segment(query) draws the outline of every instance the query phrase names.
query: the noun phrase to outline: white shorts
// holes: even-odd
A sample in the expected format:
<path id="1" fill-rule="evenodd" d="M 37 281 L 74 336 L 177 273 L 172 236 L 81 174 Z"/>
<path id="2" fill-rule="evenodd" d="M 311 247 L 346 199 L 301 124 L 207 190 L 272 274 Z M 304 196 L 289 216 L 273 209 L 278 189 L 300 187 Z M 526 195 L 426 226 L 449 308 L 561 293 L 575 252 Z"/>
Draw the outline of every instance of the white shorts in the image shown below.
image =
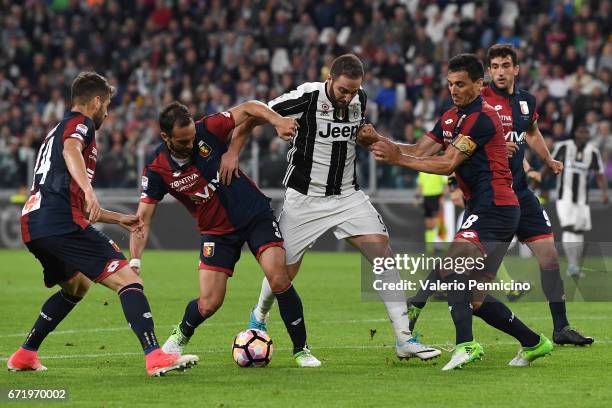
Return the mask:
<path id="1" fill-rule="evenodd" d="M 574 203 L 568 200 L 558 200 L 556 203 L 556 211 L 562 228 L 573 227 L 574 231 L 589 231 L 592 229 L 591 220 L 590 208 L 588 204 L 580 204 Z"/>
<path id="2" fill-rule="evenodd" d="M 284 239 L 284 246 L 286 250 L 286 265 L 294 264 L 301 260 L 306 250 L 313 246 L 316 240 L 327 231 L 332 229 L 337 239 L 342 239 L 354 236 L 376 234 L 388 236 L 387 229 L 380 215 L 370 202 L 369 197 L 361 191 L 356 191 L 347 195 L 337 196 L 306 196 L 288 187 L 286 192 L 282 211 L 279 217 L 279 227 Z"/>

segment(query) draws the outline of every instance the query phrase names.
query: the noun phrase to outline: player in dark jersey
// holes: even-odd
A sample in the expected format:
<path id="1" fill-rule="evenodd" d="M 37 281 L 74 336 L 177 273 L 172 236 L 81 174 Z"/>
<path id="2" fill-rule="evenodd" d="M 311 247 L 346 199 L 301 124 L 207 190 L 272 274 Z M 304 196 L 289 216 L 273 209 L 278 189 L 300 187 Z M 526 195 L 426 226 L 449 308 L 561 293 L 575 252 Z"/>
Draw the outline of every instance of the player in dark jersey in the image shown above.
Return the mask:
<path id="1" fill-rule="evenodd" d="M 411 168 L 418 171 L 449 175 L 454 172 L 466 199 L 466 207 L 469 211 L 450 248 L 447 257 L 464 261 L 471 259 L 473 265 L 482 265 L 464 273 L 458 273 L 451 268 L 442 268 L 438 271 L 440 280 L 448 286 L 448 303 L 456 330 L 456 347 L 452 357 L 442 370 L 459 368 L 476 360 L 484 354 L 481 345 L 474 340 L 472 332 L 472 314 L 477 315 L 490 325 L 515 337 L 522 345 L 517 356 L 508 364 L 518 366 L 528 365 L 532 361 L 551 352 L 552 344 L 546 337 L 538 335 L 521 322 L 505 305 L 482 290 L 470 290 L 470 285 L 476 282 L 487 283 L 492 281 L 518 226 L 520 211 L 517 198 L 512 188 L 512 175 L 509 169 L 501 121 L 494 108 L 485 102 L 480 95 L 485 69 L 474 54 L 461 54 L 449 60 L 448 84 L 454 107 L 444 113 L 431 132 L 426 135 L 438 145 L 430 147 L 430 156 L 443 149 L 444 155 L 431 157 L 413 156 L 414 147 L 397 144 L 385 138 L 379 138 L 370 147 L 376 159 L 391 164 Z"/>
<path id="2" fill-rule="evenodd" d="M 38 318 L 23 344 L 8 360 L 7 365 L 10 371 L 47 370 L 39 361 L 37 351 L 45 337 L 60 323 L 84 296 L 94 281 L 98 282 L 117 292 L 127 321 L 140 340 L 145 354 L 147 374 L 157 376 L 172 370 L 188 368 L 198 361 L 198 356 L 183 356 L 164 353 L 157 343 L 151 311 L 140 279 L 130 268 L 125 258 L 116 244 L 91 224 L 97 222 L 118 224 L 136 234 L 142 234 L 143 223 L 138 216 L 122 214 L 101 209 L 91 184 L 95 174 L 97 156 L 95 130 L 99 129 L 107 115 L 107 109 L 114 91 L 105 78 L 93 72 L 81 72 L 72 83 L 72 107 L 65 117 L 44 139 L 36 160 L 31 194 L 23 208 L 21 220 L 22 238 L 28 249 L 43 265 L 44 282 L 47 287 L 58 285 L 62 288 L 45 302 Z"/>
<path id="3" fill-rule="evenodd" d="M 562 163 L 553 159 L 537 126 L 536 98 L 528 92 L 515 88 L 515 78 L 519 71 L 516 51 L 509 45 L 494 45 L 488 50 L 487 63 L 492 82 L 481 91 L 483 99 L 492 106 L 500 116 L 508 149 L 511 154 L 509 162 L 513 178 L 512 186 L 520 203 L 521 213 L 519 224 L 516 234 L 519 240 L 527 244 L 537 258 L 540 268 L 541 285 L 548 301 L 553 321 L 553 341 L 558 344 L 588 345 L 594 342 L 593 338 L 584 336 L 570 327 L 566 312 L 564 291 L 559 269 L 558 257 L 550 220 L 533 192 L 529 189 L 525 169 L 525 149 L 530 146 L 556 175 L 563 169 Z M 421 291 L 414 297 L 409 309 L 412 328 L 431 291 Z"/>
<path id="4" fill-rule="evenodd" d="M 297 130 L 297 122 L 291 118 L 284 118 L 261 102 L 249 101 L 227 111 L 204 117 L 195 123 L 186 106 L 174 101 L 161 111 L 159 121 L 163 141 L 143 171 L 142 192 L 138 212 L 144 222 L 144 238 L 132 233 L 130 245 L 131 265 L 138 271 L 149 228 L 157 203 L 168 193 L 181 202 L 196 220 L 201 239 L 199 270 L 200 296 L 188 303 L 183 318 L 163 346 L 165 352 L 182 352 L 197 327 L 216 312 L 223 302 L 228 278 L 233 274 L 235 264 L 239 260 L 242 246 L 246 243 L 258 261 L 276 296 L 281 316 L 292 340 L 294 356 L 299 367 L 317 367 L 321 362 L 311 354 L 306 343 L 306 330 L 301 301 L 287 274 L 282 237 L 268 199 L 250 178 L 242 173 L 229 187 L 219 182 L 220 157 L 226 152 L 232 130 L 251 116 L 272 123 L 281 135 L 291 137 Z"/>

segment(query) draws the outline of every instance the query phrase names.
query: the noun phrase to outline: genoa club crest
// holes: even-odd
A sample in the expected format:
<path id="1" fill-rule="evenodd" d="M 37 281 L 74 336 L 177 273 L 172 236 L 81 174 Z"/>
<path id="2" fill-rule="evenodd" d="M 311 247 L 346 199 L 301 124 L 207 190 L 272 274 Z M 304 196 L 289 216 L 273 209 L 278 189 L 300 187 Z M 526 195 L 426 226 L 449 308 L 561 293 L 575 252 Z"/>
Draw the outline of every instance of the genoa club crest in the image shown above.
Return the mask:
<path id="1" fill-rule="evenodd" d="M 200 155 L 205 158 L 209 156 L 212 150 L 212 148 L 204 142 L 202 141 L 201 140 L 198 146 Z"/>
<path id="2" fill-rule="evenodd" d="M 215 244 L 214 242 L 205 242 L 203 245 L 203 250 L 202 248 L 203 256 L 206 257 L 210 257 L 214 256 L 214 252 Z"/>

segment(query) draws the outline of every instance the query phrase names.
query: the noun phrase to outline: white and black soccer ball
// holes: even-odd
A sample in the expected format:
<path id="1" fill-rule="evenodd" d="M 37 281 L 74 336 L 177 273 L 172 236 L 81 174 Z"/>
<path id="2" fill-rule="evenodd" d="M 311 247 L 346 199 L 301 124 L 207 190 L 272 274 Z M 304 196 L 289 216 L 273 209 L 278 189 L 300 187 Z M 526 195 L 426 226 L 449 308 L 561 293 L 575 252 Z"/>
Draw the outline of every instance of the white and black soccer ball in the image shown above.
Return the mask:
<path id="1" fill-rule="evenodd" d="M 264 367 L 270 363 L 273 351 L 273 343 L 268 334 L 260 330 L 254 329 L 248 329 L 241 332 L 234 338 L 232 350 L 232 357 L 239 367 Z"/>

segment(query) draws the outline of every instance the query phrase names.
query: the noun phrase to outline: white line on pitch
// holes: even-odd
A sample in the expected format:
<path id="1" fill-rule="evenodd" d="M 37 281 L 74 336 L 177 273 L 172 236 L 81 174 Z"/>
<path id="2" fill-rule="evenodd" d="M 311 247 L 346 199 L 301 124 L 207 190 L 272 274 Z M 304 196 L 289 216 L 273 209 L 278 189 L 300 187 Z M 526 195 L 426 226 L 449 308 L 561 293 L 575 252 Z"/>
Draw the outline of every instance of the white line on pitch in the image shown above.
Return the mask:
<path id="1" fill-rule="evenodd" d="M 97 333 L 121 331 L 126 331 L 131 329 L 127 326 L 99 328 L 89 328 L 61 330 L 54 331 L 49 335 L 59 335 L 85 333 Z M 381 318 L 377 319 L 360 319 L 338 320 L 327 320 L 317 321 L 307 320 L 309 325 L 326 324 L 351 324 L 372 323 L 387 322 L 388 319 Z M 212 322 L 201 325 L 202 328 L 208 327 L 237 326 L 242 322 Z M 610 317 L 604 316 L 571 316 L 573 321 L 590 320 L 610 320 Z M 21 337 L 25 336 L 29 333 L 23 332 L 19 333 L 0 334 L 0 338 Z M 423 318 L 424 321 L 445 321 L 450 320 L 450 317 L 433 317 L 429 318 Z M 537 316 L 524 319 L 528 321 L 533 320 L 550 320 L 549 316 Z M 156 329 L 165 329 L 175 327 L 175 325 L 158 325 Z M 267 323 L 273 326 L 282 325 L 282 320 Z"/>

